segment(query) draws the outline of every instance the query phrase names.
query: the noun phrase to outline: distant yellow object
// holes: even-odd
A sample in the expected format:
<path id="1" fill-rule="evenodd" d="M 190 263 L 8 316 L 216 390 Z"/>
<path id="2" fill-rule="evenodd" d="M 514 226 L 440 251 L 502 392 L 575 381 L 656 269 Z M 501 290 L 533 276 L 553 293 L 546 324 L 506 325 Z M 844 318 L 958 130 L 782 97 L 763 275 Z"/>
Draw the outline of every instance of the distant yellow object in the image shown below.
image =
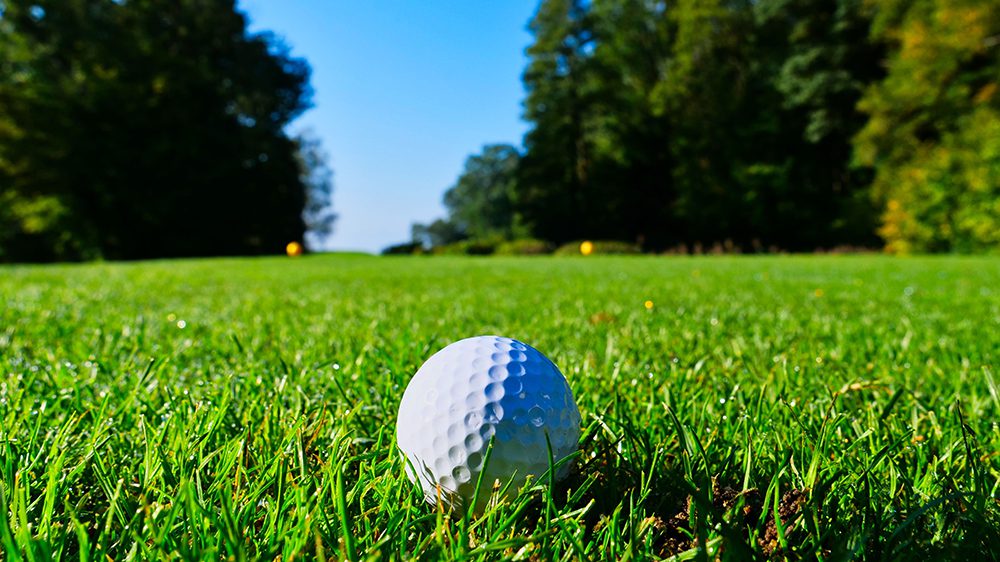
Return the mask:
<path id="1" fill-rule="evenodd" d="M 594 248 L 594 244 L 590 241 L 583 241 L 580 246 L 580 250 L 581 254 L 585 256 L 589 255 L 593 252 Z"/>
<path id="2" fill-rule="evenodd" d="M 649 300 L 646 300 L 644 303 L 645 308 L 649 310 L 653 309 L 654 305 L 653 301 Z"/>
<path id="3" fill-rule="evenodd" d="M 303 246 L 298 242 L 294 241 L 290 242 L 286 245 L 286 252 L 289 257 L 296 257 L 300 256 L 303 252 Z"/>

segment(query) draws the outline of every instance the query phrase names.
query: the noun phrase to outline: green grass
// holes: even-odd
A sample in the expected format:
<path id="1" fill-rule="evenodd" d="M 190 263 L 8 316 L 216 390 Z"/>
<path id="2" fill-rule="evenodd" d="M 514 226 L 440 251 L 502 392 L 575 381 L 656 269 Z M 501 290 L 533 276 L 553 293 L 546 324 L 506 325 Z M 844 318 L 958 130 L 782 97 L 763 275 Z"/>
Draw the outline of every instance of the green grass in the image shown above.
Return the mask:
<path id="1" fill-rule="evenodd" d="M 759 258 L 391 258 L 323 256 L 300 259 L 210 260 L 0 268 L 0 507 L 0 542 L 8 560 L 453 558 L 614 559 L 630 557 L 891 559 L 996 558 L 1000 547 L 1000 371 L 1000 259 L 986 258 L 779 257 Z M 409 378 L 430 354 L 452 341 L 476 334 L 504 334 L 532 344 L 553 359 L 569 380 L 583 416 L 582 452 L 572 477 L 551 487 L 547 477 L 478 518 L 437 510 L 407 480 L 394 443 L 396 407 Z"/>

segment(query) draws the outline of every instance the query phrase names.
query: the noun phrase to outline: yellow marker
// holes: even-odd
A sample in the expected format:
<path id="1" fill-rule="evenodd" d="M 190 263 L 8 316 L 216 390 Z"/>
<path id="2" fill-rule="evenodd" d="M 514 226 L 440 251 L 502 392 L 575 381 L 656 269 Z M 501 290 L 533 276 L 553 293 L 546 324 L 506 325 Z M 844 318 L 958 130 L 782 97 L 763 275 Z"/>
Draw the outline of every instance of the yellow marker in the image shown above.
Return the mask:
<path id="1" fill-rule="evenodd" d="M 300 256 L 303 252 L 303 246 L 298 242 L 294 241 L 290 242 L 286 245 L 286 252 L 289 257 L 296 257 Z"/>
<path id="2" fill-rule="evenodd" d="M 585 256 L 589 255 L 593 252 L 594 248 L 594 244 L 590 241 L 583 241 L 580 246 L 580 250 L 581 254 Z"/>
<path id="3" fill-rule="evenodd" d="M 644 303 L 645 308 L 649 310 L 653 310 L 654 305 L 653 301 L 647 299 Z"/>

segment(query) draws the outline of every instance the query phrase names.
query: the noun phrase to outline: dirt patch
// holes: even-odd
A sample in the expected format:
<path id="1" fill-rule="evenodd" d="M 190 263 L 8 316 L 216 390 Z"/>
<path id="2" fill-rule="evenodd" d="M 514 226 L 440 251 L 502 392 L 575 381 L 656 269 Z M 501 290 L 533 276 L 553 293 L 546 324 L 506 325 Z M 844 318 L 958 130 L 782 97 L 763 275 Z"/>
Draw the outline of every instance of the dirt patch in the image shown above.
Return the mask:
<path id="1" fill-rule="evenodd" d="M 729 524 L 734 528 L 748 534 L 760 524 L 763 513 L 763 494 L 757 489 L 740 490 L 715 484 L 713 488 L 711 518 L 720 521 L 724 514 L 731 513 Z M 692 505 L 694 499 L 689 496 L 673 515 L 666 517 L 656 517 L 652 525 L 660 534 L 657 541 L 657 548 L 659 556 L 668 557 L 685 551 L 697 546 L 691 535 L 695 534 L 692 528 L 691 515 L 699 509 L 698 505 Z M 791 525 L 800 513 L 808 498 L 808 491 L 793 489 L 786 492 L 779 502 L 778 513 L 783 531 L 788 534 L 787 526 Z M 775 518 L 773 512 L 766 515 L 763 536 L 758 538 L 758 546 L 768 558 L 778 558 L 784 554 L 781 549 Z M 735 514 L 730 512 L 738 507 L 739 511 Z"/>
<path id="2" fill-rule="evenodd" d="M 668 520 L 664 521 L 661 517 L 655 517 L 653 528 L 661 532 L 658 544 L 658 553 L 660 556 L 667 557 L 691 548 L 691 541 L 689 535 L 685 532 L 688 528 L 689 514 L 686 509 L 677 513 Z"/>
<path id="3" fill-rule="evenodd" d="M 740 527 L 749 529 L 756 525 L 760 518 L 762 506 L 762 496 L 758 489 L 751 489 L 740 491 L 730 487 L 723 487 L 713 483 L 712 504 L 713 516 L 720 517 L 741 504 L 738 519 L 734 522 Z M 659 555 L 666 557 L 679 553 L 694 547 L 696 543 L 690 538 L 693 533 L 690 517 L 693 511 L 698 509 L 698 505 L 692 506 L 694 499 L 689 495 L 680 510 L 665 520 L 660 520 L 661 525 L 653 528 L 662 529 L 663 533 L 660 537 L 658 547 Z"/>
<path id="4" fill-rule="evenodd" d="M 807 492 L 799 489 L 791 489 L 784 493 L 778 505 L 778 514 L 784 533 L 788 532 L 787 527 L 794 522 L 795 518 L 801 511 L 808 498 Z M 765 528 L 764 536 L 757 540 L 765 555 L 772 557 L 782 554 L 779 539 L 778 528 L 774 515 L 769 515 Z"/>

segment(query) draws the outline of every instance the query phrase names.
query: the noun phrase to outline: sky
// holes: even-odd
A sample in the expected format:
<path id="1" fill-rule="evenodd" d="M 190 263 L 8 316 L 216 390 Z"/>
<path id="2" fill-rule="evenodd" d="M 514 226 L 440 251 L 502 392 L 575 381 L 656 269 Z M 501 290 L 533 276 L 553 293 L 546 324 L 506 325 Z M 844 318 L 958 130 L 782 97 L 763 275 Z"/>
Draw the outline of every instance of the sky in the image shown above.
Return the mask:
<path id="1" fill-rule="evenodd" d="M 421 0 L 241 0 L 239 6 L 250 18 L 252 31 L 270 30 L 283 38 L 294 56 L 306 58 L 312 67 L 313 108 L 291 125 L 290 133 L 309 130 L 321 139 L 334 174 L 333 206 L 339 216 L 328 249 L 378 251 L 390 244 L 409 241 L 412 222 L 428 222 L 445 214 L 441 195 L 459 176 L 466 158 L 488 144 L 504 142 L 519 146 L 528 126 L 521 118 L 524 93 L 520 77 L 526 63 L 524 51 L 532 39 L 526 28 L 538 0 Z"/>

